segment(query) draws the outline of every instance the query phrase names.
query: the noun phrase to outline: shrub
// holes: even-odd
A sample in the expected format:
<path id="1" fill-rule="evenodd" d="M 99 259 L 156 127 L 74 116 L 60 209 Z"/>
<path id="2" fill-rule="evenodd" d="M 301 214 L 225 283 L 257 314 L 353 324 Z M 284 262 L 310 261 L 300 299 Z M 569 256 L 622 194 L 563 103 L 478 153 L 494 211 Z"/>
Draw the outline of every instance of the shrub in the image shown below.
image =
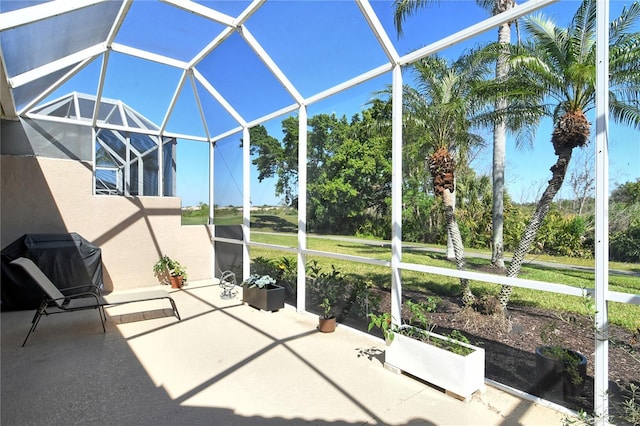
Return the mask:
<path id="1" fill-rule="evenodd" d="M 640 262 L 640 220 L 634 220 L 626 231 L 617 231 L 610 236 L 610 256 L 611 260 L 625 262 Z"/>

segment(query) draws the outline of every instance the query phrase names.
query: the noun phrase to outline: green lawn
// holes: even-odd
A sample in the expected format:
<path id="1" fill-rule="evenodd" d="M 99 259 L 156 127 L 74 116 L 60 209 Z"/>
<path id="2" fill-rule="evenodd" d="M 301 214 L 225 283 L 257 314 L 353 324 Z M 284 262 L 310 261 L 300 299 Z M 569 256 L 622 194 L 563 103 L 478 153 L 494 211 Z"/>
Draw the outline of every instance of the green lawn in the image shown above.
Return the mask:
<path id="1" fill-rule="evenodd" d="M 526 260 L 519 277 L 546 282 L 560 283 L 580 288 L 594 288 L 594 273 L 580 270 L 556 268 L 537 264 L 531 261 L 593 267 L 595 260 L 537 255 L 532 255 Z M 291 247 L 297 247 L 296 215 L 252 214 L 252 241 Z M 392 259 L 389 242 L 369 241 L 369 245 L 356 239 L 348 240 L 308 234 L 307 249 L 387 260 Z M 559 311 L 583 314 L 588 313 L 582 298 L 514 287 L 512 305 L 530 305 Z M 321 267 L 328 270 L 333 265 L 347 277 L 358 280 L 369 280 L 380 287 L 389 288 L 391 279 L 389 268 L 322 257 L 307 256 L 307 260 L 316 260 Z M 424 290 L 440 295 L 456 295 L 459 289 L 458 280 L 454 278 L 409 271 L 402 271 L 403 288 Z M 441 252 L 416 250 L 416 248 L 434 248 L 442 250 L 441 246 L 411 243 L 411 247 L 403 249 L 403 262 L 455 269 L 455 264 L 447 260 Z M 611 302 L 609 306 L 609 321 L 633 331 L 640 328 L 640 306 Z M 640 294 L 640 277 L 611 274 L 609 280 L 609 290 Z M 489 260 L 476 255 L 490 255 L 489 251 L 469 250 L 466 254 L 468 269 L 474 269 L 489 264 Z M 476 295 L 496 295 L 501 286 L 490 283 L 473 281 L 471 286 Z M 296 258 L 290 253 L 254 247 L 250 250 L 252 256 L 279 259 L 283 257 Z M 216 225 L 239 224 L 243 221 L 240 215 L 217 216 Z M 610 262 L 610 269 L 639 272 L 640 265 L 615 262 Z M 505 252 L 507 259 L 512 255 Z"/>
<path id="2" fill-rule="evenodd" d="M 587 310 L 584 299 L 577 297 L 515 287 L 511 300 L 513 305 L 528 305 L 565 312 L 586 314 Z M 560 283 L 580 288 L 594 288 L 594 273 L 580 270 L 556 268 L 529 263 L 523 267 L 520 277 L 528 279 L 547 282 Z M 381 246 L 314 236 L 308 236 L 308 249 L 390 260 L 391 254 L 388 244 Z M 308 256 L 308 260 L 316 260 L 321 267 L 328 270 L 333 265 L 347 277 L 358 280 L 370 280 L 380 287 L 389 288 L 391 279 L 389 268 L 379 266 L 327 258 Z M 410 271 L 402 271 L 403 288 L 427 291 L 439 295 L 456 295 L 459 290 L 459 281 L 455 278 Z M 640 306 L 611 302 L 609 306 L 609 321 L 633 331 L 640 327 Z M 419 264 L 455 269 L 455 264 L 447 260 L 444 255 L 438 252 L 403 252 L 403 262 Z M 640 278 L 636 276 L 617 275 L 611 274 L 609 285 L 610 290 L 636 294 L 640 294 Z M 295 235 L 280 235 L 252 233 L 252 241 L 288 246 L 296 246 L 297 240 Z M 471 285 L 475 295 L 497 295 L 501 286 L 492 283 L 473 281 Z M 296 258 L 289 253 L 254 247 L 251 251 L 252 256 L 279 259 L 283 257 Z M 473 257 L 473 253 L 467 253 L 467 267 L 471 270 L 490 263 L 488 259 Z M 569 258 L 554 258 L 556 263 L 572 264 L 575 259 Z M 627 269 L 632 269 L 633 265 L 627 265 Z"/>

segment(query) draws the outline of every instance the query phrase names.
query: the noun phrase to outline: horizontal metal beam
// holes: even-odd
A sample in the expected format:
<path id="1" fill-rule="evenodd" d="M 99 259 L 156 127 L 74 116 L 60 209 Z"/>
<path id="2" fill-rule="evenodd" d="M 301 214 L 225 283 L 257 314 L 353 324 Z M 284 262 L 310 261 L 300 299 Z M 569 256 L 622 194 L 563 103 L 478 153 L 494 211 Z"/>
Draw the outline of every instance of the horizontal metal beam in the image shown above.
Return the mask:
<path id="1" fill-rule="evenodd" d="M 285 107 L 247 123 L 247 127 L 251 128 L 255 126 L 271 120 L 278 117 L 292 112 L 298 110 L 300 106 L 296 103 Z"/>
<path id="2" fill-rule="evenodd" d="M 407 65 L 459 43 L 483 33 L 489 30 L 533 12 L 559 0 L 529 0 L 513 8 L 468 27 L 458 32 L 401 57 L 399 61 L 400 65 Z"/>
<path id="3" fill-rule="evenodd" d="M 117 43 L 113 43 L 111 47 L 113 51 L 147 60 L 166 65 L 185 70 L 188 69 L 188 64 L 189 63 L 162 55 L 153 53 L 148 51 Z"/>
<path id="4" fill-rule="evenodd" d="M 29 24 L 55 16 L 63 14 L 96 4 L 110 0 L 58 0 L 56 1 L 51 1 L 40 4 L 11 11 L 0 14 L 0 31 L 6 30 Z"/>
<path id="5" fill-rule="evenodd" d="M 194 14 L 233 28 L 235 25 L 234 18 L 230 16 L 189 0 L 160 0 L 163 2 Z"/>
<path id="6" fill-rule="evenodd" d="M 106 48 L 103 42 L 66 56 L 41 66 L 9 78 L 9 83 L 12 88 L 17 88 L 53 73 L 77 64 L 89 58 L 93 58 L 105 52 Z"/>
<path id="7" fill-rule="evenodd" d="M 391 71 L 393 67 L 392 63 L 387 63 L 344 82 L 323 91 L 304 100 L 304 105 L 310 105 L 329 97 L 352 88 L 362 83 L 380 76 Z"/>

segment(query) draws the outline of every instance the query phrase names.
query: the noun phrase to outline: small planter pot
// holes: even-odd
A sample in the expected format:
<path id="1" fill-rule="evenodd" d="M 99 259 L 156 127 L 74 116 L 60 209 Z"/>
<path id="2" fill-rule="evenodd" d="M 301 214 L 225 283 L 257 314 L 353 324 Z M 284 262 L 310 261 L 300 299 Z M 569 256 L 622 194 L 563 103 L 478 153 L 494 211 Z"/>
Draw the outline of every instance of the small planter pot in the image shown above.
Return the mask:
<path id="1" fill-rule="evenodd" d="M 550 347 L 546 346 L 537 347 L 535 353 L 536 368 L 538 380 L 536 384 L 539 390 L 543 393 L 562 393 L 563 398 L 567 398 L 581 396 L 586 378 L 587 358 L 579 352 L 568 349 L 563 349 L 569 359 L 559 359 L 556 357 L 549 356 Z"/>
<path id="2" fill-rule="evenodd" d="M 321 332 L 326 333 L 330 333 L 335 331 L 336 325 L 336 320 L 335 316 L 329 317 L 330 318 L 325 318 L 322 316 L 319 317 L 319 321 L 318 330 Z"/>
<path id="3" fill-rule="evenodd" d="M 171 288 L 174 288 L 179 289 L 183 287 L 183 276 L 170 276 L 169 279 L 171 286 Z"/>
<path id="4" fill-rule="evenodd" d="M 272 284 L 270 284 L 262 288 L 256 287 L 243 287 L 243 301 L 256 308 L 267 311 L 276 311 L 284 307 L 285 293 L 284 287 Z"/>
<path id="5" fill-rule="evenodd" d="M 461 342 L 457 343 L 474 351 L 467 355 L 456 354 L 444 348 L 403 335 L 395 331 L 393 340 L 387 343 L 385 354 L 385 367 L 393 371 L 398 370 L 403 371 L 443 389 L 459 399 L 468 400 L 474 392 L 484 389 L 485 355 L 484 349 Z M 447 337 L 432 333 L 428 333 L 433 340 L 448 341 Z"/>

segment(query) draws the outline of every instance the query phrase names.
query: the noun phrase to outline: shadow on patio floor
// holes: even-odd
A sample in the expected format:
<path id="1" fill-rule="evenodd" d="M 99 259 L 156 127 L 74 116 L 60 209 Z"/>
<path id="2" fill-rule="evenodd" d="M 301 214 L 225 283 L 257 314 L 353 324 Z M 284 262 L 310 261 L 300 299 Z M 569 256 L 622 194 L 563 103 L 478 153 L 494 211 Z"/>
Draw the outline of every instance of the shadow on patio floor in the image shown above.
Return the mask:
<path id="1" fill-rule="evenodd" d="M 241 299 L 221 300 L 219 287 L 209 282 L 196 282 L 172 294 L 184 320 L 180 321 L 165 311 L 166 302 L 158 301 L 136 303 L 108 308 L 107 334 L 103 334 L 95 312 L 87 311 L 44 317 L 24 348 L 19 347 L 30 324 L 32 311 L 4 312 L 1 317 L 2 339 L 1 424 L 6 425 L 78 424 L 151 425 L 250 424 L 439 425 L 559 424 L 563 414 L 517 398 L 491 387 L 466 404 L 407 376 L 393 374 L 383 368 L 383 342 L 341 326 L 332 335 L 316 332 L 316 317 L 287 308 L 275 313 L 262 312 L 242 304 Z"/>

